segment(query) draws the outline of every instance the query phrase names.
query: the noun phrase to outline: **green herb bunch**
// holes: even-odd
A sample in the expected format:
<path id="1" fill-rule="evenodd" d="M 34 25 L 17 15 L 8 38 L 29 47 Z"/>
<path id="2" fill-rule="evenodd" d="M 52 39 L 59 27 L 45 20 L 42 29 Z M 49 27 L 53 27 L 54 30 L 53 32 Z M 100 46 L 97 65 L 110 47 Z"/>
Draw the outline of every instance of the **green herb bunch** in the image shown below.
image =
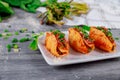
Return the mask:
<path id="1" fill-rule="evenodd" d="M 63 25 L 65 23 L 62 21 L 65 16 L 67 19 L 72 19 L 71 16 L 75 15 L 86 14 L 88 11 L 88 7 L 85 3 L 81 3 L 71 2 L 74 0 L 71 0 L 69 3 L 68 1 L 62 2 L 58 2 L 57 0 L 53 0 L 53 2 L 50 1 L 52 0 L 46 0 L 46 7 L 47 11 L 44 13 L 42 13 L 38 16 L 43 19 L 41 19 L 41 24 L 45 23 L 50 24 L 57 24 L 59 26 Z"/>

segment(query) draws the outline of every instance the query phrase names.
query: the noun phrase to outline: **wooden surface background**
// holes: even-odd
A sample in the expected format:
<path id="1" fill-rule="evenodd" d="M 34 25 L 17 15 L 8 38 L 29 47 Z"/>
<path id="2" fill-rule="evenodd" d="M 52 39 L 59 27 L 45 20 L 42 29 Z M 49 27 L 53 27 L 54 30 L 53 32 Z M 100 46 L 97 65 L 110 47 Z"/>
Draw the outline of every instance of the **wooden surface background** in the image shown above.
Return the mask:
<path id="1" fill-rule="evenodd" d="M 91 62 L 87 63 L 78 64 L 63 66 L 56 67 L 50 66 L 46 63 L 39 50 L 37 51 L 32 51 L 28 49 L 28 46 L 29 42 L 19 44 L 21 49 L 19 53 L 14 53 L 13 51 L 9 53 L 6 50 L 6 49 L 5 45 L 9 43 L 13 37 L 15 37 L 19 38 L 24 36 L 28 33 L 23 33 L 18 36 L 13 36 L 7 40 L 0 38 L 0 80 L 120 80 L 120 58 L 111 59 L 107 60 Z M 39 19 L 37 18 L 36 17 L 38 13 L 36 14 L 28 13 L 23 11 L 19 9 L 14 9 L 16 13 L 15 15 L 8 19 L 3 21 L 4 22 L 0 23 L 0 33 L 2 33 L 4 29 L 8 29 L 12 32 L 16 31 L 24 27 L 24 28 L 28 28 L 28 31 L 31 32 L 32 30 L 36 32 L 45 31 L 49 31 L 47 30 L 53 29 L 68 30 L 66 29 L 70 26 L 65 26 L 61 27 L 53 26 L 40 25 L 39 23 Z M 114 37 L 119 37 L 120 39 L 120 31 L 119 29 L 115 30 L 112 30 Z M 10 28 L 8 28 L 9 25 L 13 26 Z M 119 39 L 117 42 L 119 42 L 120 43 Z"/>

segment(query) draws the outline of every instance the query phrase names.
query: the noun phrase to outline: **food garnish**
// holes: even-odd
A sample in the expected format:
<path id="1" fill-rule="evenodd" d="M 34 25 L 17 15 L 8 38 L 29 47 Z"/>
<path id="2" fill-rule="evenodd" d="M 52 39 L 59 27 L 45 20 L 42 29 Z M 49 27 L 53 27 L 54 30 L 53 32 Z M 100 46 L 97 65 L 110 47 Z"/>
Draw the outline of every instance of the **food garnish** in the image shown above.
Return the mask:
<path id="1" fill-rule="evenodd" d="M 12 48 L 14 50 L 12 51 L 19 52 L 19 48 L 16 47 L 19 46 L 18 43 L 20 44 L 21 43 L 30 41 L 28 48 L 32 50 L 37 50 L 38 48 L 37 44 L 38 42 L 37 41 L 38 37 L 43 35 L 43 32 L 37 33 L 36 34 L 33 30 L 30 35 L 30 32 L 28 35 L 28 33 L 23 37 L 19 39 L 15 38 L 12 38 L 11 43 L 10 45 L 10 43 L 6 45 L 6 47 L 8 50 L 8 52 L 10 52 Z M 2 38 L 6 40 L 12 36 L 16 35 L 17 36 L 21 35 L 20 34 L 21 32 L 21 34 L 26 32 L 29 30 L 26 28 L 22 28 L 19 30 L 14 32 L 10 32 L 8 29 L 3 30 L 3 33 L 0 34 L 0 38 Z M 33 34 L 33 32 L 34 32 L 34 33 Z"/>
<path id="2" fill-rule="evenodd" d="M 13 38 L 12 41 L 12 43 L 17 43 L 18 41 L 18 39 L 17 38 Z"/>

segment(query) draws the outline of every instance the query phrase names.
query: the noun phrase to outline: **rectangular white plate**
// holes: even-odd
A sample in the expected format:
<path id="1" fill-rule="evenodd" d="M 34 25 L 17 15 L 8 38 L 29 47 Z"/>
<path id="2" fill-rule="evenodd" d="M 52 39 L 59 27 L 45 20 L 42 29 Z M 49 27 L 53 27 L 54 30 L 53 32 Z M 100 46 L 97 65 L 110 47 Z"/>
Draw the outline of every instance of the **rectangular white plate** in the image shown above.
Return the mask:
<path id="1" fill-rule="evenodd" d="M 45 34 L 41 37 L 39 37 L 38 42 L 39 40 L 38 45 L 38 46 L 46 62 L 50 65 L 55 66 L 66 65 L 70 64 L 81 63 L 93 61 L 102 60 L 107 59 L 120 57 L 120 46 L 117 42 L 116 50 L 115 51 L 110 53 L 102 51 L 103 50 L 96 49 L 88 54 L 82 54 L 78 52 L 77 52 L 70 48 L 70 53 L 66 56 L 61 58 L 57 58 L 50 53 L 45 47 Z M 68 32 L 66 31 L 64 32 L 66 36 L 66 39 L 68 39 Z"/>

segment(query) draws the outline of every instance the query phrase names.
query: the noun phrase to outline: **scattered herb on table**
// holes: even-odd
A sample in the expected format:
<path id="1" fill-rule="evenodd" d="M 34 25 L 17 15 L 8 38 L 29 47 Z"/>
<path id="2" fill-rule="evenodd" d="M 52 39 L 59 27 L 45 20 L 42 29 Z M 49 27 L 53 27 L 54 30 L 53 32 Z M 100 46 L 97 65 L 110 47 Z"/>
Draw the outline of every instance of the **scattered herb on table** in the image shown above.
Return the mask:
<path id="1" fill-rule="evenodd" d="M 12 36 L 13 34 L 9 32 L 10 33 L 6 33 L 6 36 Z"/>
<path id="2" fill-rule="evenodd" d="M 12 46 L 14 49 L 18 49 L 19 48 L 18 44 L 12 44 Z"/>
<path id="3" fill-rule="evenodd" d="M 24 42 L 31 41 L 28 47 L 32 50 L 37 50 L 38 49 L 37 42 L 38 44 L 37 40 L 39 36 L 43 35 L 43 32 L 37 33 L 33 33 L 33 32 L 30 34 L 27 33 L 24 38 L 23 36 L 22 38 L 18 40 L 17 38 L 13 38 L 11 41 L 12 45 L 11 44 L 7 44 L 6 47 L 8 50 L 8 52 L 10 52 L 12 48 L 14 51 L 15 52 L 19 52 L 19 47 L 18 43 L 20 42 L 20 43 Z M 0 34 L 0 37 L 3 37 L 3 39 L 8 39 L 10 36 L 15 35 L 19 35 L 19 31 L 21 31 L 21 33 L 23 33 L 29 30 L 27 28 L 23 28 L 19 30 L 14 32 L 14 34 L 12 34 L 9 30 L 5 29 L 4 31 L 6 32 Z M 6 30 L 8 31 L 5 31 Z M 27 37 L 26 38 L 26 36 L 27 36 Z M 29 36 L 29 37 L 28 38 L 28 36 Z"/>
<path id="4" fill-rule="evenodd" d="M 14 52 L 19 52 L 19 48 L 18 44 L 14 44 L 10 45 L 12 44 L 7 44 L 6 49 L 7 47 L 8 52 L 10 52 L 13 48 Z"/>
<path id="5" fill-rule="evenodd" d="M 23 28 L 18 31 L 21 33 L 23 33 L 29 30 L 27 28 Z"/>
<path id="6" fill-rule="evenodd" d="M 30 38 L 25 37 L 23 38 L 22 38 L 18 41 L 22 43 L 23 42 L 30 41 L 32 39 Z"/>
<path id="7" fill-rule="evenodd" d="M 11 44 L 7 44 L 6 49 L 7 47 L 8 52 L 10 52 L 12 48 Z"/>
<path id="8" fill-rule="evenodd" d="M 0 37 L 2 37 L 2 34 L 0 34 Z"/>
<path id="9" fill-rule="evenodd" d="M 19 35 L 19 32 L 17 31 L 13 34 L 18 35 Z"/>
<path id="10" fill-rule="evenodd" d="M 119 40 L 119 38 L 117 37 L 115 37 L 115 40 Z"/>
<path id="11" fill-rule="evenodd" d="M 7 29 L 5 29 L 4 32 L 9 32 L 9 30 Z"/>
<path id="12" fill-rule="evenodd" d="M 40 34 L 33 34 L 32 37 L 33 38 L 32 43 L 31 41 L 28 47 L 32 50 L 37 50 L 38 48 L 37 43 L 39 42 L 37 41 L 39 36 L 43 35 L 43 32 L 38 33 Z"/>
<path id="13" fill-rule="evenodd" d="M 12 43 L 17 43 L 18 41 L 18 39 L 17 38 L 13 38 L 12 41 Z"/>
<path id="14" fill-rule="evenodd" d="M 14 44 L 12 45 L 14 52 L 19 52 L 19 48 L 18 44 Z"/>

